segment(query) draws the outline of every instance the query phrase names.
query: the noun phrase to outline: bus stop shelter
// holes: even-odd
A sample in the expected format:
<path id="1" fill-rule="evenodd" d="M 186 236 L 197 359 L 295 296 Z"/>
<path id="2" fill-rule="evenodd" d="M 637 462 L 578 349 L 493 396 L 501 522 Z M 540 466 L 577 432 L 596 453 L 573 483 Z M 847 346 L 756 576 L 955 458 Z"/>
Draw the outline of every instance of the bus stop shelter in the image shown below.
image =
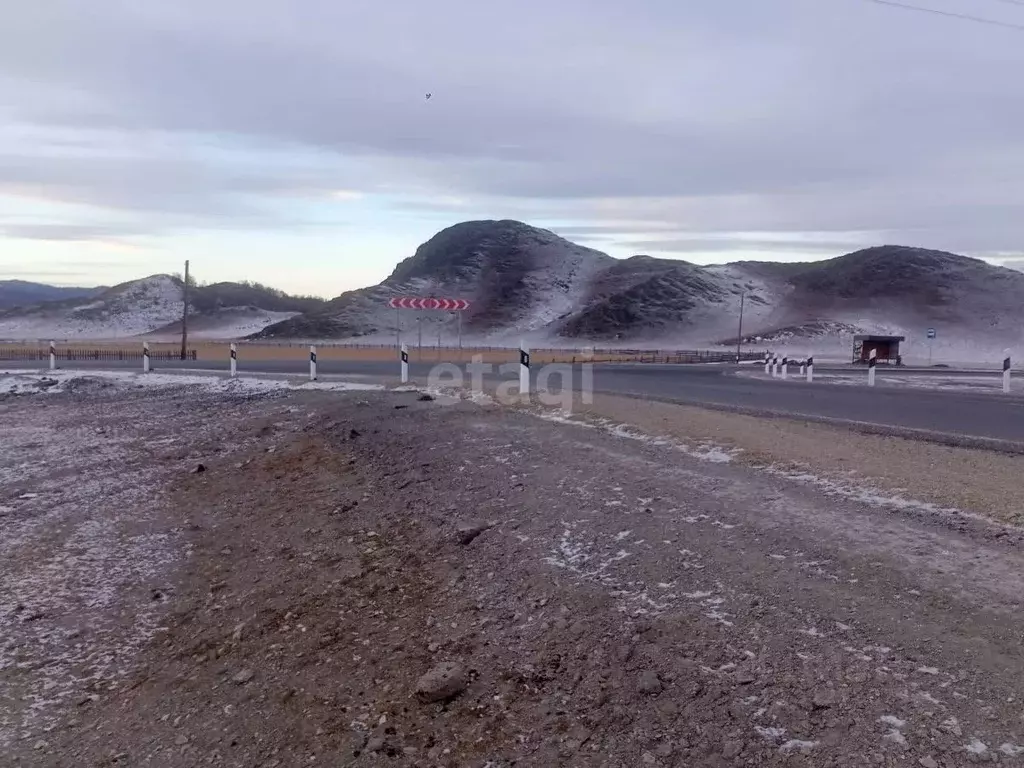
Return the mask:
<path id="1" fill-rule="evenodd" d="M 853 358 L 853 364 L 867 364 L 873 349 L 876 353 L 876 361 L 881 363 L 901 365 L 902 361 L 899 351 L 899 344 L 905 340 L 905 336 L 863 335 L 854 335 Z"/>

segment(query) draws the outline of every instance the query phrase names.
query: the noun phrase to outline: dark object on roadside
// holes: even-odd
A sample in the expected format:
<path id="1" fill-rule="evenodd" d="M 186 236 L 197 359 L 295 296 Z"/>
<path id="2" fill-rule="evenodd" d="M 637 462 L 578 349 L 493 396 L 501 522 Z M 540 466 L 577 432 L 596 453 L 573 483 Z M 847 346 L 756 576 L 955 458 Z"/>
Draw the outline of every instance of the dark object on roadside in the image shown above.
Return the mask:
<path id="1" fill-rule="evenodd" d="M 354 440 L 361 436 L 361 433 L 355 429 L 351 429 L 349 433 L 349 439 Z"/>
<path id="2" fill-rule="evenodd" d="M 456 663 L 446 662 L 435 667 L 421 677 L 417 683 L 416 694 L 423 701 L 429 703 L 446 701 L 460 694 L 465 690 L 469 683 L 468 676 L 464 668 Z"/>
<path id="3" fill-rule="evenodd" d="M 204 473 L 206 470 L 205 464 L 199 463 L 193 471 L 194 474 Z"/>
<path id="4" fill-rule="evenodd" d="M 424 393 L 418 399 L 419 401 L 424 402 L 430 402 L 436 400 L 432 395 Z"/>
<path id="5" fill-rule="evenodd" d="M 410 406 L 403 404 L 399 404 L 401 405 L 395 405 L 393 409 L 398 410 L 406 409 Z"/>

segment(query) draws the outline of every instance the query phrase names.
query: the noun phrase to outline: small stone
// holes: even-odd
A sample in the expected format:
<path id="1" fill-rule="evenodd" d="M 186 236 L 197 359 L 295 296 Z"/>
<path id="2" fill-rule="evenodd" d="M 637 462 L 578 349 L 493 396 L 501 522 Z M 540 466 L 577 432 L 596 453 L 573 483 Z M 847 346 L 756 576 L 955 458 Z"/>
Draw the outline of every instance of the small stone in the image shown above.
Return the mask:
<path id="1" fill-rule="evenodd" d="M 176 737 L 175 742 L 176 746 L 183 746 L 187 744 L 189 740 L 188 736 L 183 734 Z"/>
<path id="2" fill-rule="evenodd" d="M 230 546 L 226 546 L 220 550 L 220 555 L 230 556 L 233 552 L 233 551 Z"/>
<path id="3" fill-rule="evenodd" d="M 486 524 L 474 523 L 460 523 L 457 527 L 457 531 L 459 543 L 464 546 L 468 545 L 489 528 Z"/>
<path id="4" fill-rule="evenodd" d="M 44 740 L 38 740 L 33 746 L 33 750 L 37 751 L 42 750 L 48 747 L 48 743 Z"/>
<path id="5" fill-rule="evenodd" d="M 239 685 L 244 685 L 253 679 L 255 673 L 250 669 L 244 669 L 233 676 L 232 681 Z"/>
<path id="6" fill-rule="evenodd" d="M 655 695 L 661 693 L 663 689 L 663 685 L 656 672 L 648 670 L 641 675 L 639 683 L 639 688 L 640 692 L 649 695 Z"/>
<path id="7" fill-rule="evenodd" d="M 724 743 L 722 754 L 726 759 L 731 760 L 739 756 L 743 750 L 744 746 L 744 742 L 737 740 L 732 740 Z"/>
<path id="8" fill-rule="evenodd" d="M 366 745 L 366 750 L 370 752 L 375 753 L 382 751 L 385 745 L 385 739 L 381 736 L 376 736 L 370 739 L 369 739 Z"/>
<path id="9" fill-rule="evenodd" d="M 428 703 L 446 701 L 462 693 L 468 686 L 468 675 L 462 666 L 453 662 L 445 662 L 434 667 L 420 678 L 416 687 L 416 694 L 423 701 Z"/>
<path id="10" fill-rule="evenodd" d="M 205 464 L 199 463 L 193 471 L 194 474 L 204 473 L 206 470 Z"/>
<path id="11" fill-rule="evenodd" d="M 645 765 L 655 765 L 657 761 L 655 757 L 652 753 L 648 752 L 644 752 L 642 755 L 642 763 Z"/>
<path id="12" fill-rule="evenodd" d="M 939 768 L 937 762 L 929 756 L 925 756 L 927 757 L 920 758 L 918 762 L 924 768 Z"/>
<path id="13" fill-rule="evenodd" d="M 737 683 L 744 685 L 748 685 L 756 682 L 757 677 L 753 670 L 748 667 L 742 667 L 736 671 L 734 677 Z"/>
<path id="14" fill-rule="evenodd" d="M 349 436 L 349 440 L 354 440 L 360 437 L 361 433 L 355 429 L 350 429 Z"/>
<path id="15" fill-rule="evenodd" d="M 243 636 L 244 631 L 246 626 L 244 622 L 237 625 L 234 629 L 232 636 L 232 641 L 236 643 L 240 642 Z"/>
<path id="16" fill-rule="evenodd" d="M 838 694 L 834 689 L 828 688 L 823 688 L 815 691 L 813 699 L 814 708 L 823 709 L 833 707 L 838 701 Z"/>

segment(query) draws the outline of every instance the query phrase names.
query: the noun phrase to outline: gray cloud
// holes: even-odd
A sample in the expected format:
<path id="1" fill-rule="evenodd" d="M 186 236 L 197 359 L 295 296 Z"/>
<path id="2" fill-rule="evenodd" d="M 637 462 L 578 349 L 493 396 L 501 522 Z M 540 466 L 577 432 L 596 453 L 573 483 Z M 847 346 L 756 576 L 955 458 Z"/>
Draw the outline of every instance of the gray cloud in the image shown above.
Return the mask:
<path id="1" fill-rule="evenodd" d="M 646 232 L 867 232 L 886 240 L 973 252 L 1018 249 L 1024 237 L 1019 211 L 1024 203 L 1024 87 L 1016 76 L 1024 62 L 1024 35 L 860 3 L 822 3 L 818 0 L 685 4 L 648 0 L 632 7 L 608 0 L 524 1 L 498 20 L 488 6 L 468 0 L 376 4 L 302 0 L 94 4 L 86 15 L 74 0 L 13 4 L 0 28 L 0 99 L 7 122 L 65 134 L 64 144 L 0 156 L 0 188 L 130 211 L 154 227 L 297 226 L 287 203 L 339 188 L 401 192 L 426 198 L 420 205 L 460 218 L 480 199 L 518 211 L 522 200 L 547 201 L 580 222 L 574 233 L 591 241 L 623 232 L 581 228 L 615 218 L 650 225 Z M 74 138 L 83 131 L 122 139 L 97 147 Z M 469 200 L 470 204 L 428 201 L 438 195 Z M 991 15 L 1017 13 L 994 5 Z"/>

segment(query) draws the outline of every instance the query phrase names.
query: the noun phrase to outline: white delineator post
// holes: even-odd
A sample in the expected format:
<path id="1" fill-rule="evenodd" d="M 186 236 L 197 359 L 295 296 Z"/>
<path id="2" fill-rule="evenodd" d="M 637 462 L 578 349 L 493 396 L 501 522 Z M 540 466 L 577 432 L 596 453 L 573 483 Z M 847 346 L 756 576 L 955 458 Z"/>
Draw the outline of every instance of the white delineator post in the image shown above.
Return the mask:
<path id="1" fill-rule="evenodd" d="M 56 370 L 56 349 L 55 342 L 51 341 L 49 345 L 49 368 L 51 371 Z"/>
<path id="2" fill-rule="evenodd" d="M 778 373 L 779 363 L 779 358 L 777 353 L 773 353 L 771 368 L 771 377 L 777 377 Z"/>
<path id="3" fill-rule="evenodd" d="M 317 378 L 317 358 L 315 345 L 310 345 L 310 380 L 314 382 Z"/>
<path id="4" fill-rule="evenodd" d="M 869 367 L 868 372 L 868 385 L 873 387 L 875 384 L 877 357 L 877 349 L 871 349 L 868 363 Z"/>
<path id="5" fill-rule="evenodd" d="M 784 356 L 782 360 L 781 377 L 785 381 L 788 377 L 788 368 L 789 362 L 788 357 Z"/>
<path id="6" fill-rule="evenodd" d="M 813 360 L 813 356 L 807 358 L 806 375 L 806 380 L 809 384 L 813 382 L 813 369 L 814 365 Z"/>
<path id="7" fill-rule="evenodd" d="M 1010 393 L 1011 369 L 1011 353 L 1009 349 L 1004 350 L 1003 361 L 1002 386 L 1004 393 Z"/>
<path id="8" fill-rule="evenodd" d="M 409 380 L 409 358 L 407 346 L 406 344 L 402 344 L 400 348 L 401 383 L 406 384 Z"/>
<path id="9" fill-rule="evenodd" d="M 530 357 L 529 348 L 521 340 L 519 353 L 520 357 L 520 395 L 528 397 L 530 393 Z"/>
<path id="10" fill-rule="evenodd" d="M 149 373 L 151 366 L 150 350 L 150 346 L 148 342 L 144 342 L 143 347 L 143 373 Z"/>
<path id="11" fill-rule="evenodd" d="M 237 374 L 237 347 L 235 343 L 230 344 L 230 375 L 233 379 Z"/>
<path id="12" fill-rule="evenodd" d="M 766 375 L 770 375 L 771 361 L 771 352 L 766 352 L 764 360 L 764 371 Z"/>

